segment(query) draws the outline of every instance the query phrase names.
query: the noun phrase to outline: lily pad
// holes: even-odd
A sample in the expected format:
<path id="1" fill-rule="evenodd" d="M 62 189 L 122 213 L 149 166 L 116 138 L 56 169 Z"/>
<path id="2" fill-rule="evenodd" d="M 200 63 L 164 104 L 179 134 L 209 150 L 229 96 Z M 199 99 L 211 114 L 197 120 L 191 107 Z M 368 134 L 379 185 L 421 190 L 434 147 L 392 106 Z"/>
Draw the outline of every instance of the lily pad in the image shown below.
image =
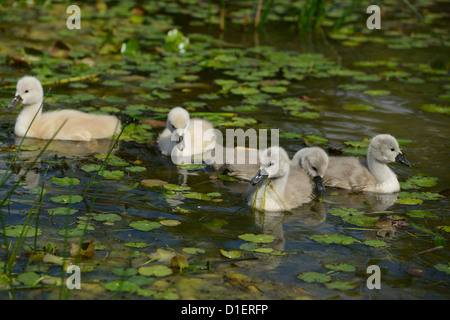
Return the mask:
<path id="1" fill-rule="evenodd" d="M 238 237 L 243 240 L 246 241 L 254 242 L 259 243 L 270 243 L 275 241 L 275 237 L 274 237 L 270 235 L 258 234 L 259 235 L 251 234 L 250 234 L 246 233 L 248 234 L 239 235 Z"/>
<path id="2" fill-rule="evenodd" d="M 366 245 L 376 247 L 380 247 L 388 245 L 386 243 L 386 242 L 379 240 L 369 240 L 362 242 Z"/>
<path id="3" fill-rule="evenodd" d="M 114 171 L 106 170 L 101 170 L 99 173 L 99 175 L 107 179 L 116 180 L 117 180 L 121 179 L 124 175 L 125 174 L 123 171 L 119 170 L 112 170 Z"/>
<path id="4" fill-rule="evenodd" d="M 355 288 L 356 286 L 356 285 L 346 281 L 335 281 L 331 282 L 325 283 L 325 285 L 328 289 L 347 290 L 351 290 Z"/>
<path id="5" fill-rule="evenodd" d="M 232 250 L 228 251 L 221 249 L 220 250 L 221 255 L 225 257 L 230 259 L 234 259 L 241 258 L 242 256 L 242 252 L 237 250 Z"/>
<path id="6" fill-rule="evenodd" d="M 190 254 L 205 253 L 205 250 L 200 248 L 183 248 L 182 251 L 186 253 Z"/>
<path id="7" fill-rule="evenodd" d="M 286 92 L 287 90 L 287 88 L 286 87 L 278 86 L 265 86 L 267 87 L 263 87 L 262 86 L 261 91 L 267 93 L 281 94 Z"/>
<path id="8" fill-rule="evenodd" d="M 138 268 L 138 273 L 144 276 L 152 276 L 161 277 L 166 276 L 172 274 L 172 270 L 169 268 L 163 265 L 155 265 L 151 266 L 145 266 Z"/>
<path id="9" fill-rule="evenodd" d="M 51 201 L 56 203 L 67 204 L 71 204 L 81 202 L 83 199 L 83 197 L 79 195 L 73 195 L 69 194 L 71 195 L 63 195 L 57 196 L 50 198 Z"/>
<path id="10" fill-rule="evenodd" d="M 356 271 L 356 268 L 353 266 L 346 263 L 343 263 L 339 264 L 327 264 L 326 263 L 325 268 L 335 271 L 352 272 Z"/>
<path id="11" fill-rule="evenodd" d="M 67 207 L 56 207 L 58 208 L 49 209 L 47 210 L 50 215 L 70 215 L 74 214 L 79 211 L 78 210 Z"/>
<path id="12" fill-rule="evenodd" d="M 37 284 L 41 278 L 37 273 L 33 272 L 26 272 L 21 274 L 20 273 L 17 277 L 17 280 L 25 285 L 27 285 L 32 286 Z"/>
<path id="13" fill-rule="evenodd" d="M 402 199 L 398 199 L 394 202 L 396 203 L 406 205 L 416 205 L 424 203 L 422 199 L 412 198 L 404 198 Z"/>
<path id="14" fill-rule="evenodd" d="M 80 183 L 80 180 L 76 178 L 71 178 L 67 177 L 61 178 L 52 177 L 51 181 L 55 184 L 59 186 L 65 186 L 76 185 Z"/>
<path id="15" fill-rule="evenodd" d="M 437 264 L 433 266 L 435 267 L 434 268 L 438 270 L 439 271 L 445 272 L 445 273 L 450 275 L 450 264 Z"/>
<path id="16" fill-rule="evenodd" d="M 407 214 L 407 215 L 414 218 L 437 218 L 437 214 L 433 212 L 429 212 L 424 210 L 412 210 L 405 213 Z"/>
<path id="17" fill-rule="evenodd" d="M 122 220 L 122 217 L 116 214 L 110 213 L 108 214 L 97 214 L 93 216 L 93 219 L 97 221 L 115 222 Z"/>
<path id="18" fill-rule="evenodd" d="M 367 105 L 353 104 L 349 104 L 351 105 L 346 105 L 343 107 L 345 110 L 352 111 L 367 111 L 375 109 L 373 106 Z"/>
<path id="19" fill-rule="evenodd" d="M 141 221 L 135 221 L 131 223 L 130 222 L 130 227 L 142 231 L 149 231 L 154 229 L 159 228 L 162 226 L 161 223 L 144 220 L 139 220 Z"/>
<path id="20" fill-rule="evenodd" d="M 432 104 L 426 104 L 421 106 L 421 109 L 424 111 L 433 113 L 437 113 L 441 114 L 450 115 L 450 107 L 446 107 L 438 105 Z"/>
<path id="21" fill-rule="evenodd" d="M 140 288 L 137 284 L 130 281 L 124 280 L 117 280 L 106 283 L 104 286 L 107 290 L 117 292 L 134 292 L 138 290 Z"/>
<path id="22" fill-rule="evenodd" d="M 299 279 L 309 283 L 325 283 L 331 280 L 331 276 L 327 274 L 315 272 L 303 272 L 297 276 Z"/>
<path id="23" fill-rule="evenodd" d="M 22 237 L 33 237 L 36 235 L 36 231 L 37 231 L 37 235 L 41 235 L 42 231 L 33 227 L 29 226 L 21 225 L 13 225 L 9 226 L 6 226 L 4 232 L 5 230 L 5 235 L 8 237 L 20 237 L 22 233 Z M 0 229 L 0 233 L 4 233 L 2 229 Z"/>
<path id="24" fill-rule="evenodd" d="M 349 236 L 334 234 L 324 234 L 322 235 L 314 235 L 310 237 L 310 239 L 327 244 L 335 243 L 336 244 L 351 244 L 355 242 L 361 242 L 354 238 Z"/>
<path id="25" fill-rule="evenodd" d="M 375 96 L 386 95 L 390 94 L 390 91 L 386 90 L 366 90 L 362 92 L 365 94 L 371 95 Z"/>

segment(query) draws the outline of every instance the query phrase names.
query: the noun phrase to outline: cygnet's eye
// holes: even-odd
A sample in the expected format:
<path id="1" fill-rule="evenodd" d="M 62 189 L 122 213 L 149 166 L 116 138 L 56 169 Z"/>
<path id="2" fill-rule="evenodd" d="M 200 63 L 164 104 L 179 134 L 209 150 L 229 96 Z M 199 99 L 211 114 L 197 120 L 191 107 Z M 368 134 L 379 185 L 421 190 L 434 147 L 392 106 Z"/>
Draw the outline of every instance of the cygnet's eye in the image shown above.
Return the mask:
<path id="1" fill-rule="evenodd" d="M 272 166 L 274 165 L 274 162 L 272 160 L 269 165 Z"/>
<path id="2" fill-rule="evenodd" d="M 315 171 L 317 171 L 316 167 L 313 166 L 312 169 Z"/>
<path id="3" fill-rule="evenodd" d="M 28 93 L 29 92 L 28 88 L 26 91 L 25 89 L 25 93 Z"/>
<path id="4" fill-rule="evenodd" d="M 391 151 L 395 151 L 395 148 L 391 148 Z"/>

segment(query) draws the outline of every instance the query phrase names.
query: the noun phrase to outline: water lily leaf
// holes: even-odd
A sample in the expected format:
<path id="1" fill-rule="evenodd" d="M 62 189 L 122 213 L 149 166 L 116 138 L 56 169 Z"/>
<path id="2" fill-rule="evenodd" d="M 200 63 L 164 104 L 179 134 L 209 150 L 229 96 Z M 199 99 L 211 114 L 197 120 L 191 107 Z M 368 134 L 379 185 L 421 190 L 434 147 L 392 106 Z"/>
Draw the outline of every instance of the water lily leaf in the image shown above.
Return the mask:
<path id="1" fill-rule="evenodd" d="M 142 180 L 140 183 L 145 186 L 148 187 L 163 186 L 161 185 L 169 184 L 167 183 L 169 182 L 156 179 L 145 179 L 147 180 Z"/>
<path id="2" fill-rule="evenodd" d="M 178 220 L 166 219 L 168 220 L 163 220 L 159 221 L 162 225 L 167 226 L 176 226 L 181 224 L 182 223 Z"/>
<path id="3" fill-rule="evenodd" d="M 352 237 L 348 236 L 333 234 L 325 234 L 321 235 L 314 235 L 310 237 L 310 239 L 327 244 L 335 243 L 336 244 L 351 244 L 355 242 L 359 242 L 359 241 Z"/>
<path id="4" fill-rule="evenodd" d="M 221 255 L 225 257 L 230 259 L 234 259 L 241 258 L 242 256 L 242 252 L 237 250 L 232 250 L 228 251 L 221 249 L 220 250 Z"/>
<path id="5" fill-rule="evenodd" d="M 435 267 L 434 268 L 438 270 L 439 271 L 445 272 L 445 273 L 450 275 L 450 264 L 437 264 L 433 266 Z"/>
<path id="6" fill-rule="evenodd" d="M 259 234 L 255 235 L 256 234 L 250 234 L 246 233 L 248 234 L 239 235 L 238 237 L 243 240 L 246 241 L 254 242 L 259 243 L 270 243 L 275 241 L 275 237 L 274 237 L 270 235 Z"/>
<path id="7" fill-rule="evenodd" d="M 291 112 L 291 115 L 297 117 L 305 119 L 316 119 L 320 117 L 320 114 L 317 112 L 312 111 L 310 112 L 302 112 L 295 111 Z"/>
<path id="8" fill-rule="evenodd" d="M 144 276 L 152 276 L 161 277 L 166 276 L 172 274 L 172 270 L 169 268 L 163 265 L 155 265 L 151 266 L 145 266 L 138 268 L 138 273 Z"/>
<path id="9" fill-rule="evenodd" d="M 81 166 L 81 170 L 88 172 L 98 171 L 103 166 L 100 164 L 92 164 L 88 165 L 85 165 Z"/>
<path id="10" fill-rule="evenodd" d="M 75 195 L 69 194 L 71 195 L 63 195 L 52 197 L 50 199 L 52 202 L 64 204 L 71 204 L 81 202 L 83 199 L 83 197 L 79 195 Z"/>
<path id="11" fill-rule="evenodd" d="M 356 285 L 346 281 L 335 281 L 331 282 L 325 283 L 325 285 L 328 289 L 347 290 L 351 290 L 355 288 L 356 286 Z"/>
<path id="12" fill-rule="evenodd" d="M 56 207 L 58 208 L 49 209 L 47 210 L 50 215 L 70 215 L 74 214 L 79 211 L 78 210 L 67 207 Z"/>
<path id="13" fill-rule="evenodd" d="M 181 186 L 173 184 L 164 184 L 163 186 L 166 190 L 175 191 L 186 191 L 191 189 L 190 187 L 186 186 Z"/>
<path id="14" fill-rule="evenodd" d="M 342 218 L 343 221 L 348 223 L 363 227 L 366 226 L 373 226 L 378 220 L 379 219 L 375 217 L 371 217 L 360 215 L 362 216 L 346 216 Z"/>
<path id="15" fill-rule="evenodd" d="M 197 170 L 200 170 L 204 168 L 205 166 L 202 164 L 181 164 L 176 166 L 179 167 L 177 168 L 184 169 L 193 171 Z"/>
<path id="16" fill-rule="evenodd" d="M 108 156 L 108 154 L 104 153 L 102 154 L 98 154 L 94 155 L 94 158 L 104 161 L 105 161 L 106 157 L 108 157 L 107 161 L 107 164 L 115 166 L 128 166 L 128 163 L 123 159 L 117 156 L 111 154 Z"/>
<path id="17" fill-rule="evenodd" d="M 345 110 L 354 111 L 366 111 L 376 109 L 372 106 L 368 105 L 354 104 L 349 104 L 351 105 L 346 105 L 343 107 Z"/>
<path id="18" fill-rule="evenodd" d="M 412 198 L 404 198 L 402 199 L 398 199 L 394 202 L 396 203 L 406 205 L 416 205 L 424 203 L 422 199 Z"/>
<path id="19" fill-rule="evenodd" d="M 230 92 L 236 95 L 253 95 L 259 93 L 259 90 L 255 88 L 247 87 L 243 86 L 239 86 L 239 87 L 230 89 Z"/>
<path id="20" fill-rule="evenodd" d="M 128 277 L 136 275 L 138 272 L 136 268 L 114 268 L 110 270 L 112 271 L 111 272 L 116 275 L 122 277 Z"/>
<path id="21" fill-rule="evenodd" d="M 351 215 L 362 215 L 363 213 L 363 212 L 356 209 L 344 207 L 340 208 L 335 208 L 331 209 L 328 211 L 331 215 L 343 217 Z"/>
<path id="22" fill-rule="evenodd" d="M 450 107 L 446 107 L 438 105 L 432 104 L 424 104 L 426 105 L 422 105 L 421 108 L 422 110 L 427 112 L 443 114 L 450 115 Z"/>
<path id="23" fill-rule="evenodd" d="M 190 192 L 186 193 L 183 193 L 183 197 L 188 198 L 200 200 L 204 200 L 207 201 L 212 199 L 211 197 L 206 194 L 201 193 L 197 192 Z"/>
<path id="24" fill-rule="evenodd" d="M 342 263 L 340 264 L 327 264 L 326 263 L 325 268 L 330 269 L 335 271 L 352 272 L 356 271 L 356 268 L 353 266 L 346 263 Z"/>
<path id="25" fill-rule="evenodd" d="M 365 94 L 372 95 L 374 96 L 385 95 L 391 94 L 390 93 L 390 91 L 386 90 L 366 90 L 362 92 Z"/>
<path id="26" fill-rule="evenodd" d="M 327 274 L 315 272 L 302 272 L 301 274 L 297 276 L 300 279 L 304 281 L 309 283 L 313 283 L 317 282 L 318 283 L 325 283 L 331 280 L 331 276 Z"/>
<path id="27" fill-rule="evenodd" d="M 435 227 L 439 230 L 442 230 L 446 232 L 450 233 L 450 226 L 448 225 L 443 225 Z"/>
<path id="28" fill-rule="evenodd" d="M 108 170 L 101 170 L 99 173 L 99 175 L 107 179 L 116 180 L 118 180 L 123 177 L 125 173 L 123 171 L 119 170 L 114 170 L 112 171 Z"/>
<path id="29" fill-rule="evenodd" d="M 67 177 L 61 178 L 52 177 L 51 181 L 57 185 L 60 186 L 65 186 L 76 185 L 80 183 L 80 180 L 76 178 L 71 178 Z"/>
<path id="30" fill-rule="evenodd" d="M 115 222 L 122 220 L 122 217 L 117 214 L 109 213 L 111 214 L 97 214 L 93 216 L 93 219 L 97 221 Z"/>
<path id="31" fill-rule="evenodd" d="M 141 220 L 139 221 L 135 221 L 131 223 L 130 222 L 130 227 L 142 231 L 149 231 L 154 229 L 159 228 L 162 226 L 159 222 L 154 222 L 145 220 Z"/>
<path id="32" fill-rule="evenodd" d="M 5 230 L 5 235 L 8 237 L 20 237 L 22 233 L 22 237 L 34 237 L 37 230 L 37 235 L 41 235 L 42 231 L 33 227 L 29 226 L 21 225 L 13 225 L 9 226 L 6 226 L 4 232 Z M 2 229 L 0 229 L 0 233 L 4 233 Z"/>
<path id="33" fill-rule="evenodd" d="M 267 87 L 262 87 L 261 90 L 263 92 L 270 93 L 281 94 L 286 92 L 287 90 L 287 88 L 286 87 L 278 86 L 265 86 Z"/>
<path id="34" fill-rule="evenodd" d="M 39 150 L 39 146 L 33 145 L 22 145 L 20 148 L 21 151 L 34 151 Z"/>
<path id="35" fill-rule="evenodd" d="M 148 246 L 148 244 L 144 242 L 128 242 L 124 244 L 125 246 L 135 248 L 144 248 Z"/>
<path id="36" fill-rule="evenodd" d="M 186 253 L 190 254 L 205 253 L 205 250 L 200 248 L 183 248 L 182 251 Z"/>
<path id="37" fill-rule="evenodd" d="M 438 180 L 438 178 L 434 177 L 429 177 L 421 175 L 410 177 L 406 182 L 400 183 L 402 189 L 417 189 L 421 187 L 431 187 L 436 185 Z"/>
<path id="38" fill-rule="evenodd" d="M 407 214 L 407 215 L 414 218 L 437 218 L 437 214 L 433 212 L 430 212 L 422 210 L 412 210 L 405 213 Z"/>
<path id="39" fill-rule="evenodd" d="M 115 292 L 134 292 L 138 290 L 140 287 L 136 284 L 130 281 L 124 280 L 117 280 L 106 283 L 104 286 L 107 290 Z"/>
<path id="40" fill-rule="evenodd" d="M 415 229 L 428 234 L 434 235 L 435 233 L 431 230 L 427 228 L 415 223 L 410 221 L 410 226 L 414 228 Z"/>
<path id="41" fill-rule="evenodd" d="M 328 139 L 324 137 L 313 135 L 307 135 L 305 138 L 305 140 L 308 140 L 310 142 L 315 142 L 324 144 L 328 142 Z"/>
<path id="42" fill-rule="evenodd" d="M 143 172 L 147 170 L 147 168 L 140 166 L 129 166 L 131 167 L 126 167 L 125 170 L 132 172 Z"/>
<path id="43" fill-rule="evenodd" d="M 376 247 L 380 247 L 388 245 L 386 243 L 386 242 L 379 240 L 369 240 L 362 242 L 366 245 Z"/>
<path id="44" fill-rule="evenodd" d="M 339 89 L 348 90 L 356 90 L 361 91 L 367 89 L 367 85 L 359 84 L 342 84 L 338 86 Z"/>
<path id="45" fill-rule="evenodd" d="M 27 272 L 20 274 L 17 276 L 17 280 L 25 285 L 33 286 L 38 284 L 38 283 L 41 279 L 41 278 L 37 273 L 33 272 Z"/>

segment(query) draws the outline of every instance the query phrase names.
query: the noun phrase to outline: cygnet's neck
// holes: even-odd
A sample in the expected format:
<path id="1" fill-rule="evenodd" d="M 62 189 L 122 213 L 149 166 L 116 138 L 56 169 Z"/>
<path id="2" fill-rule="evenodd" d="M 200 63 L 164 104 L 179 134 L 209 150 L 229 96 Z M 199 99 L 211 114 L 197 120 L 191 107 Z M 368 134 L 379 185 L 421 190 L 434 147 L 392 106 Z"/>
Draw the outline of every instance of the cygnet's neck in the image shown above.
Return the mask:
<path id="1" fill-rule="evenodd" d="M 16 132 L 15 133 L 21 136 L 24 136 L 26 131 L 30 126 L 31 122 L 33 121 L 33 125 L 36 124 L 42 112 L 42 108 L 41 107 L 42 103 L 42 99 L 40 102 L 36 102 L 36 103 L 24 106 L 23 110 L 22 110 L 17 119 L 15 127 Z"/>
<path id="2" fill-rule="evenodd" d="M 266 183 L 268 183 L 270 182 L 273 188 L 273 190 L 282 200 L 284 197 L 285 191 L 287 183 L 289 176 L 289 168 L 288 168 L 286 173 L 282 177 L 278 177 L 274 179 L 267 180 Z"/>
<path id="3" fill-rule="evenodd" d="M 379 183 L 377 187 L 379 187 L 381 192 L 394 192 L 399 190 L 400 186 L 395 173 L 389 168 L 387 164 L 380 162 L 372 157 L 368 156 L 368 166 L 369 170 Z"/>

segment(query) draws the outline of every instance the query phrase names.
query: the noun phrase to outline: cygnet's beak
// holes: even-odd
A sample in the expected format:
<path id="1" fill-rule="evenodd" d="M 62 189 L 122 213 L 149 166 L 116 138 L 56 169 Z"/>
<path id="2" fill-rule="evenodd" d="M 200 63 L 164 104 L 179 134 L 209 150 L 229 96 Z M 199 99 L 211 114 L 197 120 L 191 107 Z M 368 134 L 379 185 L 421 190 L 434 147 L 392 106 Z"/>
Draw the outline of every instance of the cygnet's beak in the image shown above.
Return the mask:
<path id="1" fill-rule="evenodd" d="M 179 135 L 178 139 L 178 143 L 177 146 L 180 151 L 183 151 L 185 147 L 185 144 L 183 135 Z"/>
<path id="2" fill-rule="evenodd" d="M 395 159 L 395 162 L 405 165 L 409 167 L 411 166 L 410 162 L 408 161 L 404 155 L 400 152 L 399 152 Z"/>
<path id="3" fill-rule="evenodd" d="M 326 190 L 323 184 L 323 179 L 319 175 L 314 177 L 313 176 L 313 180 L 319 193 L 320 194 L 325 193 Z"/>
<path id="4" fill-rule="evenodd" d="M 263 169 L 259 169 L 259 170 L 255 176 L 250 181 L 253 186 L 259 183 L 259 182 L 263 181 L 268 177 L 268 173 Z"/>
<path id="5" fill-rule="evenodd" d="M 22 103 L 23 101 L 24 100 L 20 97 L 22 96 L 16 95 L 14 99 L 8 104 L 8 108 L 14 107 Z"/>

